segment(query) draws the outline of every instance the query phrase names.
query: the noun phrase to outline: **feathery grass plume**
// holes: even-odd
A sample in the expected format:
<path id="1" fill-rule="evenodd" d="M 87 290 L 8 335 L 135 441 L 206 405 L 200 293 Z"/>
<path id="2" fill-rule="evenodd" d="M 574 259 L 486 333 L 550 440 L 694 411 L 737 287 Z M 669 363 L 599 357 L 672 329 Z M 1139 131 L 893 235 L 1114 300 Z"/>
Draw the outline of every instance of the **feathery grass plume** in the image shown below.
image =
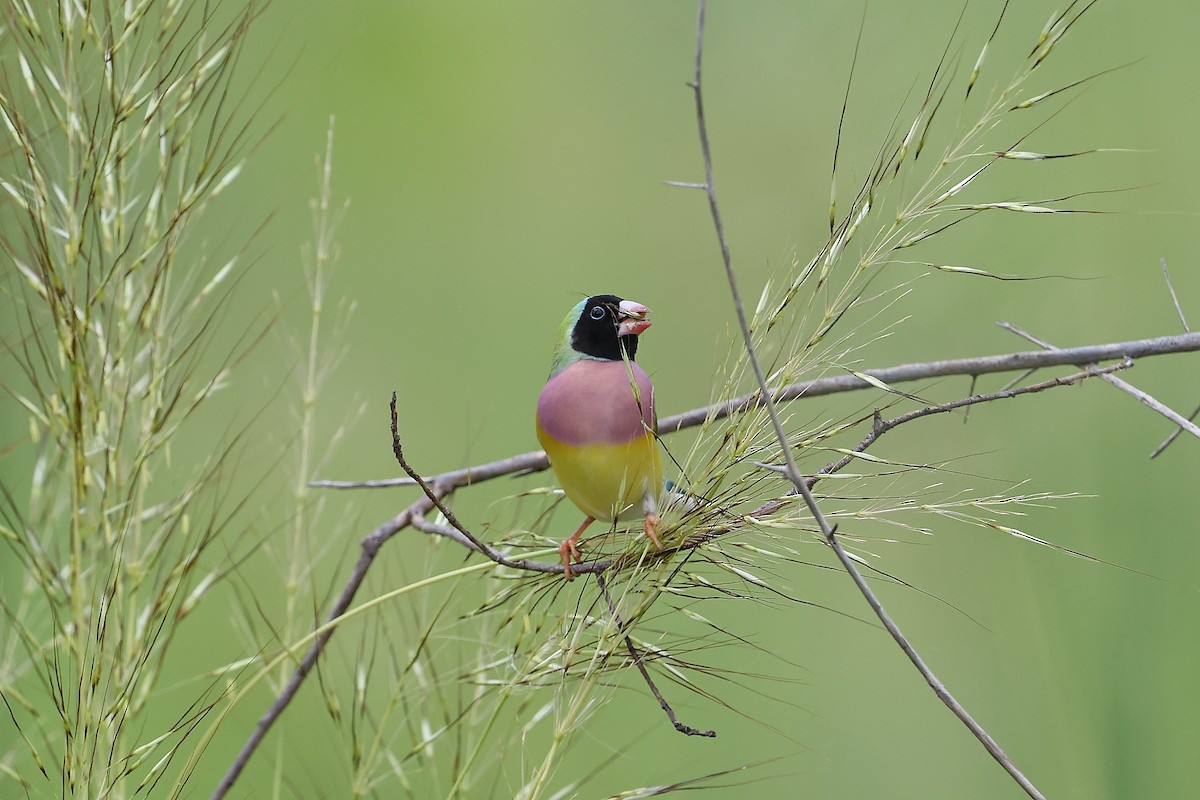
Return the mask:
<path id="1" fill-rule="evenodd" d="M 259 4 L 231 8 L 179 2 L 42 3 L 13 0 L 4 11 L 5 68 L 0 74 L 5 220 L 0 233 L 5 269 L 3 417 L 27 419 L 28 435 L 4 451 L 0 487 L 0 534 L 6 550 L 0 599 L 0 693 L 19 738 L 0 754 L 0 795 L 89 797 L 176 796 L 189 776 L 178 766 L 190 735 L 221 693 L 212 679 L 189 672 L 183 686 L 168 652 L 196 644 L 182 640 L 186 624 L 226 568 L 205 553 L 232 531 L 252 482 L 231 480 L 240 433 L 235 429 L 200 452 L 180 450 L 200 408 L 228 383 L 238 358 L 254 343 L 254 323 L 226 353 L 211 352 L 229 294 L 242 270 L 240 251 L 218 263 L 191 238 L 199 216 L 237 176 L 252 133 L 239 116 L 231 78 Z M 240 545 L 231 540 L 218 556 L 235 558 Z"/>
<path id="2" fill-rule="evenodd" d="M 305 324 L 297 328 L 288 322 L 288 302 L 275 294 L 275 331 L 292 379 L 280 397 L 286 409 L 285 439 L 279 446 L 281 472 L 287 474 L 289 501 L 287 518 L 273 524 L 273 535 L 263 537 L 254 560 L 243 560 L 232 580 L 239 599 L 228 607 L 234 629 L 243 641 L 243 651 L 257 656 L 224 665 L 215 673 L 234 677 L 217 713 L 212 714 L 188 765 L 190 770 L 238 702 L 261 682 L 278 695 L 295 669 L 288 648 L 312 632 L 314 607 L 325 592 L 320 573 L 323 566 L 349 556 L 351 540 L 345 535 L 356 519 L 350 514 L 329 522 L 326 497 L 312 495 L 309 484 L 314 472 L 322 469 L 366 407 L 361 403 L 339 412 L 337 426 L 329 432 L 320 426 L 320 397 L 344 356 L 343 335 L 356 307 L 346 299 L 330 304 L 329 285 L 341 254 L 334 236 L 350 202 L 335 203 L 332 184 L 333 172 L 334 119 L 330 117 L 324 153 L 317 159 L 318 193 L 309 201 L 314 238 L 300 250 L 306 289 Z M 322 685 L 326 712 L 337 727 L 342 723 L 344 705 L 334 686 Z M 267 585 L 279 587 L 281 598 L 266 589 Z M 282 770 L 286 762 L 281 759 L 274 767 Z"/>
<path id="3" fill-rule="evenodd" d="M 793 261 L 791 273 L 765 287 L 752 317 L 752 332 L 772 387 L 831 373 L 852 372 L 885 394 L 874 402 L 890 407 L 923 400 L 855 371 L 859 352 L 881 336 L 892 335 L 896 322 L 887 319 L 890 303 L 916 288 L 903 260 L 908 252 L 935 248 L 937 234 L 986 212 L 1067 213 L 1060 200 L 965 200 L 986 190 L 985 179 L 1010 161 L 1022 141 L 1058 110 L 1040 103 L 1062 90 L 1037 92 L 1033 102 L 1019 100 L 1030 95 L 1029 84 L 1046 70 L 1044 61 L 1084 12 L 1055 14 L 1038 38 L 1040 44 L 985 93 L 988 75 L 998 36 L 1022 34 L 1007 29 L 1002 11 L 967 75 L 953 68 L 949 53 L 969 47 L 956 29 L 915 108 L 896 116 L 906 122 L 895 125 L 881 145 L 866 178 L 842 214 L 834 210 L 831 236 L 807 262 Z M 711 420 L 680 459 L 684 483 L 697 495 L 716 501 L 685 518 L 679 535 L 706 539 L 745 527 L 747 515 L 753 517 L 752 526 L 803 526 L 808 513 L 795 496 L 776 501 L 771 494 L 787 489 L 757 466 L 779 463 L 779 450 L 763 409 L 753 408 L 723 420 Z M 893 463 L 850 447 L 872 422 L 873 406 L 847 418 L 797 420 L 797 414 L 810 413 L 803 403 L 785 408 L 793 434 L 792 443 L 816 474 L 827 461 L 838 465 L 838 491 L 831 494 L 831 516 L 839 516 L 840 495 L 879 496 L 865 486 L 851 492 L 851 482 L 878 473 L 907 473 L 935 466 Z M 744 355 L 735 346 L 729 358 L 725 383 L 714 400 L 729 399 L 751 388 Z M 919 265 L 951 274 L 1000 276 L 970 265 L 949 265 L 929 259 Z M 854 476 L 840 471 L 851 462 L 863 473 Z M 866 505 L 852 515 L 879 516 Z M 1043 116 L 1028 116 L 1034 106 L 1043 110 Z M 1096 150 L 1062 156 L 1084 156 Z"/>

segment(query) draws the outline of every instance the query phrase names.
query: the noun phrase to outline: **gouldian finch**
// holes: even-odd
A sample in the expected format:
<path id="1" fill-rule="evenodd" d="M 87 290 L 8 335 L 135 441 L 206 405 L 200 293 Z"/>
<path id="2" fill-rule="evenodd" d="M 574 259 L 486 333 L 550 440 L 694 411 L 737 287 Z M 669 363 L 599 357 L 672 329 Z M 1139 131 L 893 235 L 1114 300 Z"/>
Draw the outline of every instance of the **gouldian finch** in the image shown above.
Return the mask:
<path id="1" fill-rule="evenodd" d="M 566 495 L 586 515 L 582 524 L 559 548 L 566 579 L 572 579 L 571 562 L 580 558 L 577 541 L 590 523 L 644 516 L 644 532 L 659 550 L 662 546 L 656 534 L 658 497 L 663 485 L 661 463 L 655 435 L 657 421 L 653 386 L 648 375 L 635 361 L 639 337 L 650 325 L 647 306 L 612 295 L 590 296 L 573 307 L 562 324 L 549 378 L 539 396 L 536 417 L 537 436 Z"/>

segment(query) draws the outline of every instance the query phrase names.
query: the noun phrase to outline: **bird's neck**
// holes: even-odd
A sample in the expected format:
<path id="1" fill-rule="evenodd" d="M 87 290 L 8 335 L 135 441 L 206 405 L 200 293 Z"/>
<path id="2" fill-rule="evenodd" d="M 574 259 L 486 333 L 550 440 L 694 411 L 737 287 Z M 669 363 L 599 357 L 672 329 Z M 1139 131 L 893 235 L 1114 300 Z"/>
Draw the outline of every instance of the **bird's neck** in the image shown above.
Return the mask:
<path id="1" fill-rule="evenodd" d="M 579 351 L 573 348 L 569 341 L 562 341 L 555 351 L 549 378 L 552 378 L 573 364 L 582 360 L 605 361 L 613 361 L 618 360 L 590 355 Z M 618 341 L 621 346 L 622 354 L 631 362 L 635 361 L 638 341 L 638 337 L 633 335 L 619 337 Z"/>

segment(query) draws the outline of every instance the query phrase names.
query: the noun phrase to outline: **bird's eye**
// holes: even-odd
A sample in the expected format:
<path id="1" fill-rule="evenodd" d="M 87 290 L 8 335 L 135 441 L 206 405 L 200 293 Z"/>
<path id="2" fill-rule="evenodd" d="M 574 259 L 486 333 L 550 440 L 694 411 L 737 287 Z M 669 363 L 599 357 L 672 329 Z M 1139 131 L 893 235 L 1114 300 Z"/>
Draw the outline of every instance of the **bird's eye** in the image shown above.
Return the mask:
<path id="1" fill-rule="evenodd" d="M 593 320 L 602 320 L 606 315 L 606 309 L 602 306 L 596 306 L 591 309 L 590 316 Z"/>

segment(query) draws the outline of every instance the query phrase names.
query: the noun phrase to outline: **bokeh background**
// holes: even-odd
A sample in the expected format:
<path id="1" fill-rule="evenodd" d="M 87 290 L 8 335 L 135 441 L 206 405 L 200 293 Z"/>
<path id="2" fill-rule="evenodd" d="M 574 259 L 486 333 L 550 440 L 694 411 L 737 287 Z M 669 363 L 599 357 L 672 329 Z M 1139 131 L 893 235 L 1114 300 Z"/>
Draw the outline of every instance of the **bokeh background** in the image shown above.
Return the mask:
<path id="1" fill-rule="evenodd" d="M 337 444 L 314 478 L 353 480 L 396 476 L 387 431 L 387 396 L 396 389 L 409 459 L 430 473 L 535 449 L 531 414 L 561 316 L 585 293 L 615 292 L 653 307 L 655 323 L 639 355 L 656 380 L 661 414 L 707 403 L 735 322 L 703 195 L 662 183 L 702 179 L 690 90 L 696 11 L 694 2 L 366 2 L 274 4 L 259 23 L 241 73 L 261 130 L 275 125 L 206 222 L 214 249 L 252 237 L 253 260 L 224 323 L 231 341 L 278 300 L 282 325 L 301 329 L 309 319 L 301 249 L 312 237 L 310 206 L 330 116 L 335 117 L 334 196 L 350 203 L 335 236 L 340 250 L 329 299 L 355 305 L 339 341 L 345 352 L 319 399 L 318 429 Z M 1200 783 L 1200 625 L 1196 491 L 1200 442 L 1181 440 L 1153 463 L 1146 456 L 1170 431 L 1169 423 L 1097 381 L 912 425 L 884 439 L 876 452 L 907 463 L 952 461 L 953 474 L 928 476 L 974 492 L 1080 493 L 1024 512 L 1020 529 L 1099 560 L 1080 559 L 996 532 L 946 521 L 879 548 L 880 566 L 920 589 L 881 586 L 885 603 L 939 675 L 1049 797 L 1191 797 Z M 1158 263 L 1165 257 L 1185 312 L 1200 325 L 1200 272 L 1196 271 L 1200 9 L 1190 3 L 1104 1 L 1089 10 L 1037 77 L 1042 91 L 1127 63 L 1076 91 L 1063 111 L 1021 145 L 1030 150 L 1130 149 L 1066 162 L 1009 165 L 984 199 L 1039 198 L 1118 188 L 1067 204 L 1109 212 L 1101 215 L 987 215 L 951 232 L 925 254 L 1016 276 L 1063 275 L 1071 279 L 1006 282 L 950 274 L 921 278 L 883 320 L 905 320 L 859 353 L 862 367 L 1028 349 L 992 323 L 1004 318 L 1063 346 L 1150 337 L 1181 331 Z M 789 591 L 814 605 L 753 605 L 722 611 L 737 633 L 803 668 L 800 672 L 751 650 L 726 649 L 713 658 L 748 674 L 724 706 L 678 691 L 671 697 L 687 723 L 720 731 L 716 740 L 687 739 L 672 731 L 634 674 L 577 744 L 562 773 L 581 776 L 642 732 L 577 795 L 585 798 L 772 759 L 714 797 L 1018 797 L 1019 791 L 930 692 L 881 628 L 844 617 L 869 615 L 846 576 L 796 567 L 782 574 Z M 863 11 L 860 3 L 717 2 L 709 10 L 705 81 L 718 187 L 745 296 L 816 250 L 827 235 L 831 161 L 842 99 Z M 906 96 L 921 96 L 959 18 L 960 2 L 874 3 L 868 10 L 841 143 L 839 192 L 848 195 L 863 178 Z M 339 586 L 361 536 L 412 500 L 411 489 L 329 494 L 326 519 L 347 521 L 317 584 Z M 327 711 L 309 686 L 283 719 L 287 745 L 308 754 L 296 796 L 336 796 L 344 765 L 315 731 Z M 288 347 L 269 336 L 226 392 L 230 415 L 296 391 Z M 1200 400 L 1194 355 L 1142 362 L 1125 377 L 1186 413 Z M 1052 12 L 1044 3 L 1013 2 L 985 89 L 1009 74 Z M 244 702 L 206 754 L 194 785 L 205 795 L 269 699 Z M 1002 4 L 970 3 L 949 63 L 968 71 Z M 292 435 L 285 415 L 262 416 L 245 469 L 268 471 Z M 496 500 L 537 479 L 461 492 L 454 504 L 468 525 L 490 520 Z M 241 653 L 222 610 L 208 609 L 204 649 Z M 289 515 L 285 490 L 266 491 L 255 534 L 264 536 Z M 268 745 L 237 796 L 265 795 L 279 750 Z M 418 561 L 430 544 L 411 530 L 389 544 L 384 560 Z M 254 588 L 269 606 L 274 572 L 264 565 Z M 869 401 L 830 401 L 830 418 Z M 789 682 L 755 680 L 761 671 L 787 675 Z M 218 413 L 211 436 L 229 430 Z M 24 427 L 5 422 L 10 441 Z"/>

